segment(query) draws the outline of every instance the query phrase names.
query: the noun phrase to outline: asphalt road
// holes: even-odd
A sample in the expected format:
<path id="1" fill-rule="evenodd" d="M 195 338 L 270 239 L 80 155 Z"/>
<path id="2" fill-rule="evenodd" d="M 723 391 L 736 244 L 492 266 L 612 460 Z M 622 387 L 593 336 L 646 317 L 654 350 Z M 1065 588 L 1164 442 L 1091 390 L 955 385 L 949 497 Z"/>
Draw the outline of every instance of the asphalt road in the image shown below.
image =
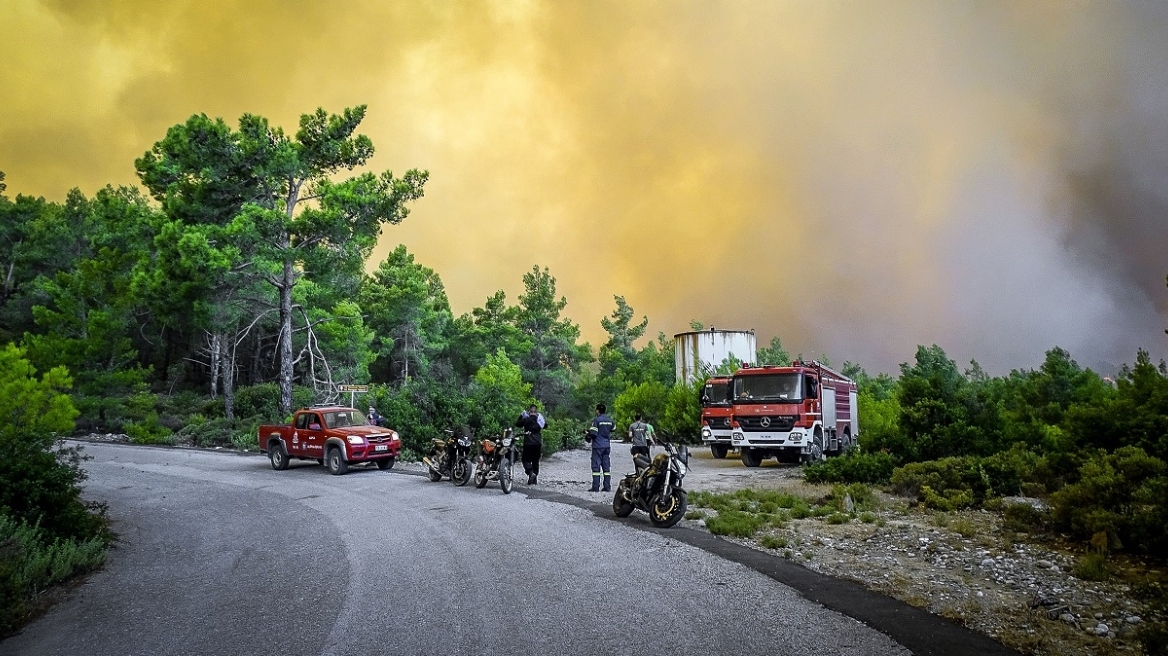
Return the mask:
<path id="1" fill-rule="evenodd" d="M 504 496 L 494 483 L 481 491 L 402 473 L 360 469 L 336 478 L 314 464 L 296 463 L 286 472 L 273 472 L 265 459 L 226 453 L 89 444 L 87 497 L 107 502 L 120 540 L 105 566 L 65 601 L 13 638 L 0 643 L 0 654 L 100 656 L 190 654 L 447 654 L 844 654 L 873 655 L 909 653 L 892 639 L 852 619 L 805 599 L 792 589 L 752 569 L 658 533 L 601 517 L 580 507 L 527 496 L 522 489 Z"/>

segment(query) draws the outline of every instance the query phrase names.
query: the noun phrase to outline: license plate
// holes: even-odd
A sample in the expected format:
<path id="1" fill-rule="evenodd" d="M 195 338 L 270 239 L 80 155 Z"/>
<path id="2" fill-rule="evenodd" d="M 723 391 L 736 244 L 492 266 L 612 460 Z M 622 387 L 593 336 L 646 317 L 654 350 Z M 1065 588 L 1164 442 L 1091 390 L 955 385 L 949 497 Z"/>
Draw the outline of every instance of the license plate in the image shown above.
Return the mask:
<path id="1" fill-rule="evenodd" d="M 386 451 L 388 450 L 388 446 L 386 445 L 375 445 L 374 450 L 375 451 Z"/>

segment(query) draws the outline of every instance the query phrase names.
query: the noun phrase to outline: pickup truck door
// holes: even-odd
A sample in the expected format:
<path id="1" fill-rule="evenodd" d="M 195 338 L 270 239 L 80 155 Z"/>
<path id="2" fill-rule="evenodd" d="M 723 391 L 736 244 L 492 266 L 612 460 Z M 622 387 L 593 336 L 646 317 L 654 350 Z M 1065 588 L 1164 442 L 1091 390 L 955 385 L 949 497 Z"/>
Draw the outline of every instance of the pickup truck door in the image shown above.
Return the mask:
<path id="1" fill-rule="evenodd" d="M 305 429 L 300 432 L 302 449 L 304 449 L 304 455 L 316 458 L 323 458 L 324 454 L 324 426 L 323 419 L 319 413 L 313 412 L 303 413 L 306 425 Z"/>

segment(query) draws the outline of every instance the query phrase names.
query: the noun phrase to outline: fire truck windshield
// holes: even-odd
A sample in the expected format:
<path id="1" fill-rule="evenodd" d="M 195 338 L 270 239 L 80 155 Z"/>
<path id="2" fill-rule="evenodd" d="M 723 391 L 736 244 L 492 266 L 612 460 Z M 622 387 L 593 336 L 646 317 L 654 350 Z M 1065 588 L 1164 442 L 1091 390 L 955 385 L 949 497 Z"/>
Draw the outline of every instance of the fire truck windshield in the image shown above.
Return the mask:
<path id="1" fill-rule="evenodd" d="M 728 382 L 714 382 L 705 384 L 702 400 L 702 406 L 716 406 L 729 405 L 730 401 L 729 395 L 730 391 L 730 386 Z"/>
<path id="2" fill-rule="evenodd" d="M 735 401 L 798 401 L 802 399 L 801 373 L 784 373 L 780 374 L 748 375 L 734 377 L 733 397 Z"/>

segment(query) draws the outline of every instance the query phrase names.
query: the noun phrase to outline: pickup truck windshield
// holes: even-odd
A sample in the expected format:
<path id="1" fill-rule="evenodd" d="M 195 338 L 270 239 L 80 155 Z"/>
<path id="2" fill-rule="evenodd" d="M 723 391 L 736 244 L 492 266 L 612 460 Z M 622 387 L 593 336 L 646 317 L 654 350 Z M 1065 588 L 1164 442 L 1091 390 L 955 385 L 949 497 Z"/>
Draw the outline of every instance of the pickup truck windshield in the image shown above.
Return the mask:
<path id="1" fill-rule="evenodd" d="M 789 401 L 793 402 L 802 400 L 801 373 L 784 373 L 779 374 L 739 376 L 734 378 L 734 385 L 733 396 L 735 401 Z"/>
<path id="2" fill-rule="evenodd" d="M 729 405 L 730 400 L 729 396 L 730 390 L 730 386 L 728 382 L 718 382 L 714 383 L 707 383 L 704 390 L 702 401 L 702 405 L 707 407 L 712 406 L 720 406 Z"/>
<path id="3" fill-rule="evenodd" d="M 355 426 L 365 426 L 369 424 L 364 414 L 356 410 L 339 411 L 323 412 L 324 420 L 327 428 L 331 429 Z"/>

